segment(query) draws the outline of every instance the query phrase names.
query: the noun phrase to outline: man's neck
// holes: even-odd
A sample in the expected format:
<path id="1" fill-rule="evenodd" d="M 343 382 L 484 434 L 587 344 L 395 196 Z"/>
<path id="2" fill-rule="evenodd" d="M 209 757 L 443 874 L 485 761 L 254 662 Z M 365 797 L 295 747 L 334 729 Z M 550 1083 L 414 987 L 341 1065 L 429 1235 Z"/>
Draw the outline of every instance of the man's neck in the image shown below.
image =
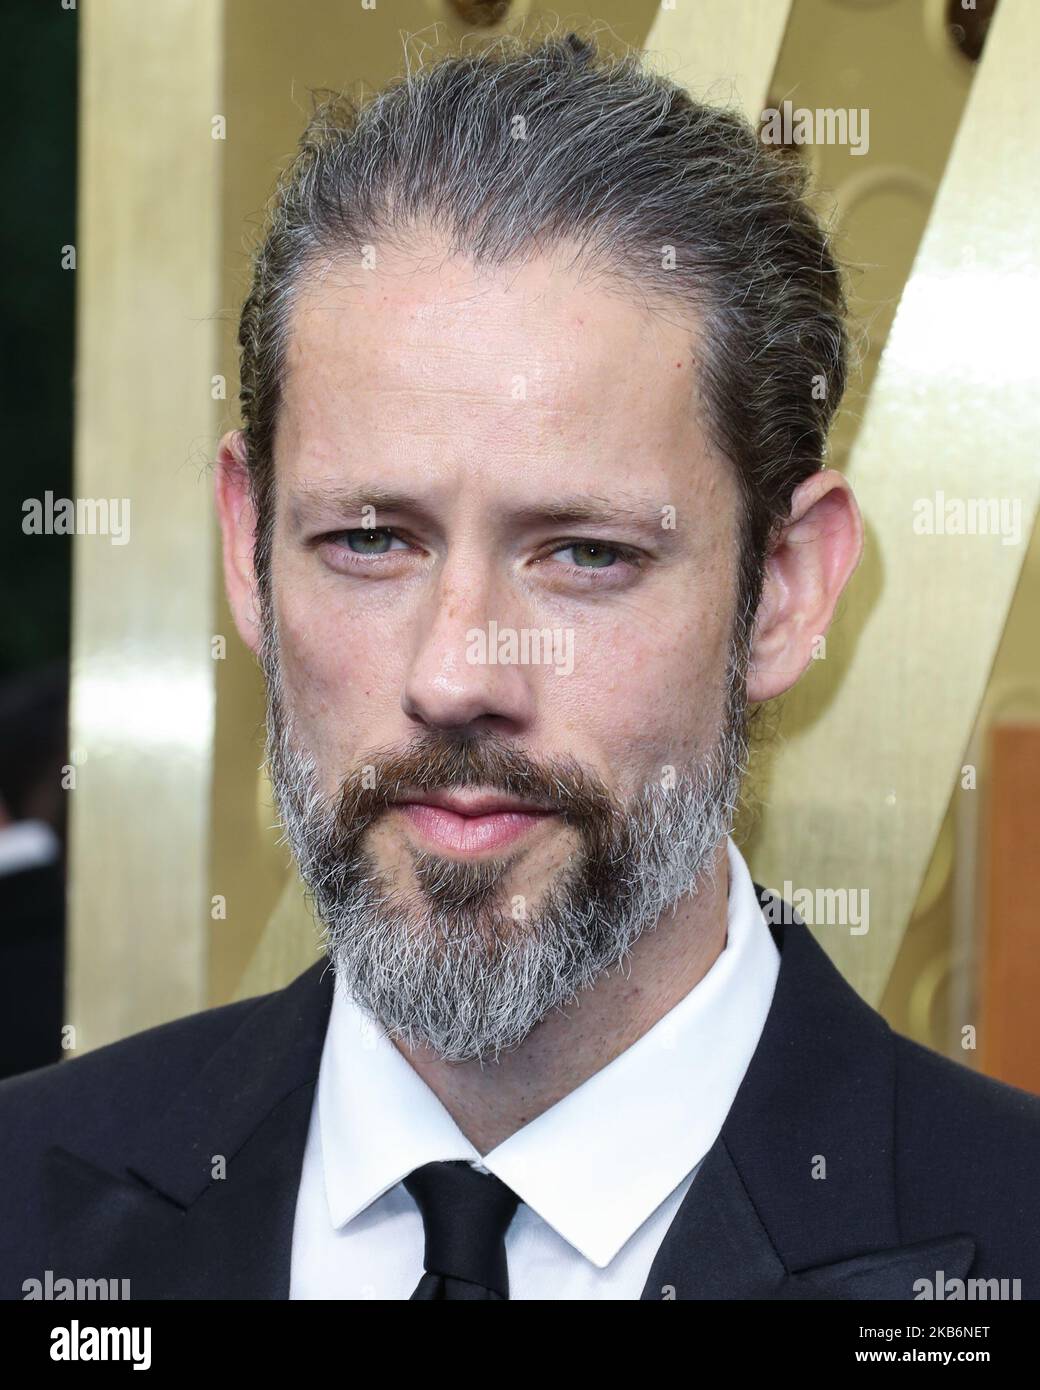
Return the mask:
<path id="1" fill-rule="evenodd" d="M 715 878 L 706 875 L 696 895 L 686 897 L 651 930 L 644 931 L 635 944 L 624 968 L 610 972 L 570 1005 L 554 1011 L 533 1030 L 521 1045 L 491 1062 L 446 1063 L 424 1047 L 411 1048 L 398 1040 L 396 1046 L 445 1106 L 462 1131 L 482 1156 L 571 1092 L 640 1039 L 706 975 L 726 944 L 729 884 L 726 841 L 717 850 Z"/>

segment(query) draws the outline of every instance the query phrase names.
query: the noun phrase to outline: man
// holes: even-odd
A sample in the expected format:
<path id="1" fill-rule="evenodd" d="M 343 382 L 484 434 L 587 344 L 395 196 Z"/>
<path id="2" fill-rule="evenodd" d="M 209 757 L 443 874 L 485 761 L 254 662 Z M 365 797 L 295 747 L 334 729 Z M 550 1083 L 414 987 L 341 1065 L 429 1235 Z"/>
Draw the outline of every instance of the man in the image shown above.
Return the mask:
<path id="1" fill-rule="evenodd" d="M 19 1074 L 58 1061 L 62 1054 L 65 890 L 64 857 L 66 803 L 62 788 L 66 751 L 68 669 L 61 661 L 0 681 L 0 1078 Z"/>
<path id="2" fill-rule="evenodd" d="M 458 1299 L 918 1298 L 940 1279 L 1020 1279 L 1023 1297 L 1040 1297 L 1035 1190 L 1040 1102 L 894 1035 L 842 980 L 805 927 L 754 884 L 730 833 L 749 741 L 747 710 L 785 692 L 805 670 L 861 553 L 863 525 L 848 483 L 822 464 L 827 428 L 845 383 L 844 303 L 838 270 L 790 164 L 774 159 L 736 117 L 702 107 L 631 60 L 611 65 L 574 37 L 531 48 L 512 44 L 415 73 L 360 112 L 335 99 L 315 115 L 273 208 L 240 327 L 243 428 L 222 439 L 216 468 L 226 583 L 237 626 L 267 675 L 269 763 L 288 839 L 322 920 L 327 957 L 282 991 L 166 1025 L 0 1089 L 8 1297 L 32 1274 L 127 1278 L 131 1297 Z"/>

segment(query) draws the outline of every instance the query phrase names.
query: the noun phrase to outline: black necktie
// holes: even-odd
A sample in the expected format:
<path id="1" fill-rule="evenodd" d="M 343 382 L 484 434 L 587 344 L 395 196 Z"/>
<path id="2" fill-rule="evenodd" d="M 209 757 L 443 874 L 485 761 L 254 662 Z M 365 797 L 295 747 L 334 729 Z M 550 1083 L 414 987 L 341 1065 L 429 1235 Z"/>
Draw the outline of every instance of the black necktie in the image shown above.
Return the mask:
<path id="1" fill-rule="evenodd" d="M 520 1198 L 494 1175 L 477 1171 L 466 1161 L 431 1162 L 415 1170 L 402 1181 L 422 1212 L 425 1236 L 424 1273 L 410 1300 L 507 1300 L 509 1296 L 505 1236 Z"/>

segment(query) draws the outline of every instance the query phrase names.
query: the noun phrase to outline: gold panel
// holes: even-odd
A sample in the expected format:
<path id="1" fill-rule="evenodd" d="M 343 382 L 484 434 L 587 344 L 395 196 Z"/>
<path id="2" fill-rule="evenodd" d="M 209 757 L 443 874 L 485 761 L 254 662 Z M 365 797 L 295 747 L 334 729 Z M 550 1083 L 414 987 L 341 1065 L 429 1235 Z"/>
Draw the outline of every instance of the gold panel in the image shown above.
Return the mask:
<path id="1" fill-rule="evenodd" d="M 980 972 L 984 933 L 987 928 L 985 882 L 981 861 L 985 858 L 984 809 L 990 786 L 990 730 L 1000 722 L 1040 723 L 1040 659 L 1036 642 L 1040 626 L 1040 521 L 1036 524 L 974 729 L 962 759 L 970 773 L 956 783 L 922 891 L 881 1001 L 882 1011 L 894 1028 L 969 1065 L 979 1065 L 979 1049 L 965 1049 L 963 1031 L 968 1025 L 980 1030 Z M 922 976 L 936 982 L 931 992 L 921 987 Z"/>
<path id="2" fill-rule="evenodd" d="M 67 1019 L 75 1028 L 77 1053 L 204 1006 L 209 911 L 206 904 L 214 670 L 210 649 L 215 572 L 207 562 L 215 533 L 204 464 L 217 417 L 210 378 L 219 368 L 219 332 L 212 315 L 219 293 L 217 170 L 222 149 L 211 137 L 211 121 L 220 108 L 222 5 L 209 0 L 149 6 L 146 23 L 135 0 L 84 6 L 80 19 L 81 45 L 75 471 L 76 496 L 129 502 L 129 540 L 119 545 L 100 535 L 77 536 L 74 557 L 70 743 L 76 764 L 76 787 L 71 799 Z"/>
<path id="3" fill-rule="evenodd" d="M 1038 363 L 1032 338 L 1040 301 L 1040 203 L 1033 132 L 1020 114 L 1030 107 L 1034 56 L 1040 49 L 1040 9 L 1028 0 L 1001 0 L 920 250 L 895 319 L 848 468 L 869 530 L 866 555 L 828 640 L 827 654 L 785 700 L 785 738 L 762 775 L 766 807 L 754 834 L 750 859 L 757 879 L 771 886 L 869 890 L 870 930 L 859 936 L 840 926 L 822 927 L 820 938 L 844 972 L 873 1004 L 881 995 L 950 799 L 1024 558 L 1037 507 Z M 915 506 L 929 499 L 940 516 L 946 503 L 993 498 L 1019 517 L 1017 544 L 998 535 L 915 534 Z"/>
<path id="4" fill-rule="evenodd" d="M 670 4 L 662 4 L 644 43 L 650 67 L 682 84 L 697 99 L 741 110 L 754 121 L 764 106 L 791 8 L 791 0 L 675 0 Z"/>

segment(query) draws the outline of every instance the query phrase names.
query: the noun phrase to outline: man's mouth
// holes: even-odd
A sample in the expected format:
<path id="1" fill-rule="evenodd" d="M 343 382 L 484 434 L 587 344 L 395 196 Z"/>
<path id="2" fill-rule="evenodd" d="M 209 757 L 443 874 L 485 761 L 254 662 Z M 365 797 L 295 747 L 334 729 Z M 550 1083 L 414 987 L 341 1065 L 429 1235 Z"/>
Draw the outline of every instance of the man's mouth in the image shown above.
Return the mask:
<path id="1" fill-rule="evenodd" d="M 520 839 L 555 813 L 543 806 L 494 792 L 460 790 L 400 796 L 391 808 L 401 811 L 421 839 L 440 850 L 469 855 L 498 851 Z"/>

